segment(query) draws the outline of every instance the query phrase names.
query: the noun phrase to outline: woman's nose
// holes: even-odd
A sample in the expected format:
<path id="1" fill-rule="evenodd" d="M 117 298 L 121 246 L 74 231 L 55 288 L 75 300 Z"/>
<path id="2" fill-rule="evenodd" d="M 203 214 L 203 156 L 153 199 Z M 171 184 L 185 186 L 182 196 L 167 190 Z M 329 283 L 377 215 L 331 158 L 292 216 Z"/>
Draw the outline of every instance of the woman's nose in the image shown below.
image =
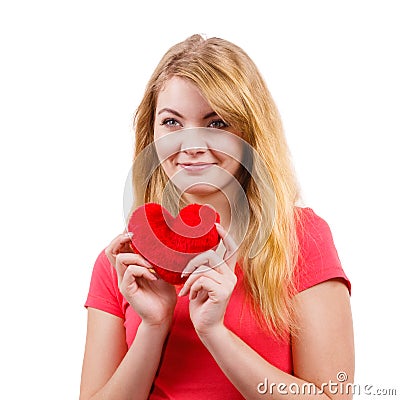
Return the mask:
<path id="1" fill-rule="evenodd" d="M 206 147 L 193 147 L 189 148 L 185 148 L 180 150 L 182 151 L 189 155 L 194 156 L 204 153 L 208 150 Z"/>
<path id="2" fill-rule="evenodd" d="M 198 155 L 204 153 L 209 149 L 201 134 L 195 130 L 192 131 L 185 132 L 181 135 L 182 140 L 180 148 L 180 151 L 192 156 Z"/>

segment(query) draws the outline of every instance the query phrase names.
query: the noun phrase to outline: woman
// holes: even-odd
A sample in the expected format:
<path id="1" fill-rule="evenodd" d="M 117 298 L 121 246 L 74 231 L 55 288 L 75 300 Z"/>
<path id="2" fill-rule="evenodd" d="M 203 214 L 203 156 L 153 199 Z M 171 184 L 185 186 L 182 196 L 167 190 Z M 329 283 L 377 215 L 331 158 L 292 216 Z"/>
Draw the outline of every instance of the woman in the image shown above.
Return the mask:
<path id="1" fill-rule="evenodd" d="M 134 208 L 147 202 L 164 202 L 173 212 L 188 203 L 211 204 L 221 216 L 221 224 L 215 225 L 227 252 L 207 251 L 190 261 L 183 274 L 189 277 L 183 287 L 175 287 L 161 280 L 143 257 L 129 251 L 130 233 L 117 236 L 97 259 L 86 304 L 88 311 L 88 329 L 81 384 L 81 399 L 273 399 L 347 399 L 352 397 L 339 383 L 351 383 L 354 373 L 354 355 L 352 325 L 349 297 L 350 284 L 340 265 L 328 225 L 310 209 L 297 207 L 298 191 L 278 113 L 260 73 L 244 51 L 226 40 L 195 35 L 171 48 L 162 59 L 151 77 L 135 117 L 136 148 L 133 172 Z M 245 195 L 248 218 L 242 218 L 243 202 L 238 185 Z M 175 150 L 164 150 L 173 141 Z M 241 141 L 254 151 L 247 152 Z"/>

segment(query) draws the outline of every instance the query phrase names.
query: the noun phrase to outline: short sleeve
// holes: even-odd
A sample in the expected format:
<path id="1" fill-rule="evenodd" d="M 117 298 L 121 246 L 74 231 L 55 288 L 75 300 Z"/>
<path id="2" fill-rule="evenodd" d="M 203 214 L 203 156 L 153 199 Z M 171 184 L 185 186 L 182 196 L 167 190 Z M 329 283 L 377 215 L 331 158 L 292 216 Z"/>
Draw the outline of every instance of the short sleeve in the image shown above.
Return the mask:
<path id="1" fill-rule="evenodd" d="M 118 278 L 115 270 L 108 260 L 103 249 L 98 257 L 94 265 L 90 283 L 89 292 L 85 303 L 85 307 L 91 307 L 110 313 L 124 319 L 123 304 L 123 297 L 118 288 Z"/>
<path id="2" fill-rule="evenodd" d="M 351 284 L 342 267 L 333 239 L 331 231 L 326 221 L 314 213 L 313 209 L 307 208 L 300 208 L 299 213 L 297 232 L 299 243 L 299 254 L 298 263 L 295 272 L 295 282 L 298 293 L 313 286 L 328 280 L 337 278 L 341 279 L 351 293 Z"/>

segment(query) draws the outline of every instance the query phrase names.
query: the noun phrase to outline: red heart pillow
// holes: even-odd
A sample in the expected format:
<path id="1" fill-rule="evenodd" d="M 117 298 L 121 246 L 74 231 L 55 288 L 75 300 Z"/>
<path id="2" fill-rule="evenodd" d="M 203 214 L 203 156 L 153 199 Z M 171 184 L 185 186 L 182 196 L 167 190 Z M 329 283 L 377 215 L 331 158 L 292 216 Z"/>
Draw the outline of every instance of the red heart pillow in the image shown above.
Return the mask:
<path id="1" fill-rule="evenodd" d="M 134 252 L 140 254 L 150 262 L 159 276 L 166 281 L 172 284 L 182 284 L 186 278 L 181 278 L 182 271 L 190 260 L 198 254 L 210 249 L 216 249 L 219 242 L 219 236 L 214 224 L 220 221 L 219 213 L 207 205 L 191 204 L 181 210 L 177 217 L 173 217 L 166 209 L 159 204 L 153 203 L 147 203 L 135 210 L 129 220 L 128 225 L 128 230 L 133 233 L 131 247 Z"/>

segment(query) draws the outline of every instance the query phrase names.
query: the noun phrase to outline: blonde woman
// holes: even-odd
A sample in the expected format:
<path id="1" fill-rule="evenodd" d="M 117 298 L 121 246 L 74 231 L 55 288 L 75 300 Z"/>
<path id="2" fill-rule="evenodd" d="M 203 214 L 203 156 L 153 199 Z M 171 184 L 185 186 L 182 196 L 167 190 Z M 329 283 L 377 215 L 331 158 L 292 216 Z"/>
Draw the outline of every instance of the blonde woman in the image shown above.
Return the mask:
<path id="1" fill-rule="evenodd" d="M 208 251 L 194 258 L 183 271 L 188 280 L 180 287 L 170 285 L 154 273 L 146 259 L 127 250 L 130 237 L 128 233 L 117 236 L 99 256 L 95 264 L 86 305 L 88 312 L 87 337 L 81 383 L 81 400 L 176 399 L 350 399 L 352 390 L 346 390 L 354 375 L 354 356 L 352 322 L 349 298 L 350 284 L 340 264 L 328 225 L 309 208 L 297 207 L 298 189 L 277 109 L 257 68 L 242 49 L 225 40 L 195 35 L 171 48 L 164 56 L 151 77 L 135 117 L 136 146 L 133 173 L 134 208 L 148 202 L 164 203 L 174 212 L 188 203 L 211 204 L 221 216 L 221 223 L 217 227 L 225 252 Z M 166 149 L 173 141 L 176 148 L 168 153 Z"/>

